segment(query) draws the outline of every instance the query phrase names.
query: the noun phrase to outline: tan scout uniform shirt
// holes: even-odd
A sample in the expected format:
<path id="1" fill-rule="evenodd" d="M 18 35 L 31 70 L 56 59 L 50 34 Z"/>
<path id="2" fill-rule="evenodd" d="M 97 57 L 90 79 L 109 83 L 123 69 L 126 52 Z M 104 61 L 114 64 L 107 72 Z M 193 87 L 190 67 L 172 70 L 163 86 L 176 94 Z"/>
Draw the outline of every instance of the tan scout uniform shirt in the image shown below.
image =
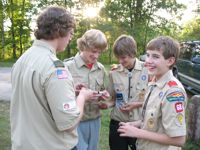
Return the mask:
<path id="1" fill-rule="evenodd" d="M 170 70 L 158 81 L 150 84 L 150 86 L 155 85 L 155 86 L 148 100 L 145 113 L 144 112 L 143 124 L 141 128 L 150 131 L 158 133 L 165 134 L 171 137 L 184 136 L 186 135 L 185 112 L 186 102 L 187 100 L 185 91 L 183 87 L 179 81 L 174 77 L 171 70 Z M 137 148 L 137 150 L 181 150 L 181 148 L 179 147 L 164 145 L 146 140 L 138 139 Z M 146 101 L 145 103 L 144 101 L 144 107 L 145 105 Z M 148 92 L 147 95 L 149 94 Z"/>
<path id="2" fill-rule="evenodd" d="M 55 51 L 51 46 L 44 42 L 36 40 L 31 48 L 24 53 L 15 64 L 12 71 L 12 87 L 13 93 L 11 99 L 11 124 L 12 146 L 12 150 L 69 150 L 74 147 L 77 143 L 78 138 L 75 130 L 71 131 L 65 131 L 76 123 L 80 113 L 76 105 L 74 86 L 72 78 L 69 72 L 61 61 L 56 58 Z"/>
<path id="3" fill-rule="evenodd" d="M 110 84 L 108 89 L 112 96 L 115 100 L 115 107 L 112 109 L 111 114 L 111 119 L 118 121 L 128 122 L 129 121 L 135 121 L 140 119 L 141 113 L 141 108 L 135 109 L 132 111 L 128 113 L 124 113 L 119 109 L 117 105 L 120 105 L 121 101 L 122 103 L 124 102 L 141 101 L 143 102 L 146 89 L 147 89 L 148 79 L 147 69 L 144 66 L 143 62 L 142 62 L 137 59 L 136 60 L 134 69 L 130 72 L 120 64 L 119 64 L 117 69 L 111 71 L 109 76 L 110 78 Z"/>
<path id="4" fill-rule="evenodd" d="M 74 80 L 75 85 L 80 84 L 80 83 L 85 84 L 88 88 L 92 90 L 101 91 L 105 89 L 106 74 L 104 66 L 100 63 L 98 62 L 92 65 L 94 66 L 90 69 L 85 65 L 85 63 L 79 54 L 78 53 L 75 57 L 70 59 L 64 60 L 65 65 L 67 66 Z M 84 112 L 83 116 L 82 121 L 93 119 L 95 119 L 100 116 L 100 110 L 97 104 L 97 101 L 92 100 L 86 102 L 84 108 Z"/>

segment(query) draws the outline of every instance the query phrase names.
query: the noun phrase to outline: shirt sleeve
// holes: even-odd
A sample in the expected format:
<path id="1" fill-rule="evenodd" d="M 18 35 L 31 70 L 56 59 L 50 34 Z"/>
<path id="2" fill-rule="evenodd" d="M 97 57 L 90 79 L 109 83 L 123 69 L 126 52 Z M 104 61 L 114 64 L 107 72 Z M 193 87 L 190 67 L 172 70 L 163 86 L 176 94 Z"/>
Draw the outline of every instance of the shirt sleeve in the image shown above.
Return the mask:
<path id="1" fill-rule="evenodd" d="M 45 92 L 47 100 L 48 103 L 54 120 L 55 120 L 56 125 L 59 130 L 65 130 L 75 125 L 79 117 L 80 113 L 75 100 L 75 94 L 73 80 L 71 75 L 67 68 L 55 68 L 51 74 L 48 80 L 45 85 Z"/>
<path id="2" fill-rule="evenodd" d="M 163 100 L 161 104 L 162 118 L 162 123 L 166 134 L 171 137 L 184 136 L 186 135 L 186 126 L 185 115 L 186 103 L 187 99 L 185 91 L 184 91 L 181 89 L 176 87 L 172 87 L 174 88 L 171 88 L 167 91 Z"/>
<path id="3" fill-rule="evenodd" d="M 107 92 L 108 91 L 111 97 L 112 100 L 115 96 L 114 84 L 113 81 L 112 74 L 110 71 L 109 75 L 108 80 Z"/>

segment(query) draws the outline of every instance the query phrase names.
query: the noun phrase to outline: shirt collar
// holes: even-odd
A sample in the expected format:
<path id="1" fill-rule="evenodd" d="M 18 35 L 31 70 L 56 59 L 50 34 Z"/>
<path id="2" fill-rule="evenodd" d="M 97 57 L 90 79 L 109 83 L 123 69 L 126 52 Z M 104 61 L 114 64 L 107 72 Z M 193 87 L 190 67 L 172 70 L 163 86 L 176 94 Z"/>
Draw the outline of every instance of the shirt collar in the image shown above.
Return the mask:
<path id="1" fill-rule="evenodd" d="M 134 67 L 132 71 L 135 70 L 142 70 L 142 66 L 138 59 L 136 57 L 135 59 L 135 63 Z M 120 63 L 119 65 L 119 71 L 123 71 L 127 73 L 129 72 L 127 68 L 123 67 Z"/>
<path id="2" fill-rule="evenodd" d="M 74 58 L 77 66 L 79 67 L 77 68 L 86 67 L 86 65 L 84 61 L 80 55 L 80 53 L 77 53 Z M 98 63 L 94 63 L 96 64 L 93 64 L 93 69 L 91 70 L 96 69 L 100 68 L 100 67 Z"/>
<path id="3" fill-rule="evenodd" d="M 166 84 L 167 83 L 173 78 L 173 75 L 172 70 L 170 70 L 164 74 L 159 80 L 155 82 L 153 79 L 153 81 L 148 84 L 150 85 L 155 85 L 159 88 L 162 89 Z"/>
<path id="4" fill-rule="evenodd" d="M 35 46 L 39 46 L 43 47 L 47 49 L 56 55 L 56 52 L 55 47 L 54 49 L 51 45 L 44 41 L 40 40 L 34 40 L 33 46 L 34 45 Z"/>
<path id="5" fill-rule="evenodd" d="M 142 66 L 138 59 L 136 57 L 135 62 L 135 64 L 134 69 L 137 70 L 142 70 Z"/>

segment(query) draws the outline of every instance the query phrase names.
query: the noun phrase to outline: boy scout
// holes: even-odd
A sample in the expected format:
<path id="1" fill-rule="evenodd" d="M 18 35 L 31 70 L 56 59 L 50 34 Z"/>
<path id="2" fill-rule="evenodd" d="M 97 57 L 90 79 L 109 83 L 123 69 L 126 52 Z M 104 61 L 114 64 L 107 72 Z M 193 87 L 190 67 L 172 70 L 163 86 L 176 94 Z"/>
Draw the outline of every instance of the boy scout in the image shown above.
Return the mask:
<path id="1" fill-rule="evenodd" d="M 82 116 L 84 103 L 86 99 L 93 99 L 93 92 L 90 90 L 81 89 L 75 102 L 75 94 L 73 81 L 70 73 L 64 65 L 56 56 L 56 52 L 63 51 L 67 45 L 72 35 L 75 24 L 74 20 L 70 13 L 65 8 L 56 6 L 52 6 L 45 9 L 40 15 L 37 20 L 37 28 L 35 32 L 36 39 L 33 44 L 17 61 L 13 67 L 12 74 L 12 92 L 10 113 L 11 121 L 11 132 L 12 150 L 70 150 L 76 145 L 78 140 L 76 131 L 74 128 L 77 124 Z"/>
<path id="2" fill-rule="evenodd" d="M 155 77 L 149 85 L 149 90 L 146 97 L 143 107 L 142 118 L 141 122 L 125 123 L 120 123 L 120 126 L 118 130 L 120 132 L 120 136 L 137 137 L 138 139 L 137 146 L 137 150 L 180 150 L 183 145 L 185 141 L 186 132 L 185 115 L 185 111 L 187 98 L 186 97 L 186 93 L 181 83 L 173 76 L 172 69 L 177 59 L 179 52 L 179 45 L 176 41 L 169 37 L 162 36 L 152 40 L 148 43 L 146 52 L 147 56 L 145 64 L 148 69 L 149 73 Z"/>
<path id="3" fill-rule="evenodd" d="M 105 85 L 106 73 L 104 67 L 101 63 L 97 62 L 97 60 L 101 53 L 106 49 L 107 45 L 107 41 L 105 36 L 100 30 L 92 29 L 85 32 L 83 36 L 77 40 L 77 45 L 80 52 L 73 58 L 66 60 L 65 64 L 67 65 L 76 85 L 82 84 L 84 86 L 95 91 L 98 91 L 100 95 L 100 99 L 107 98 L 109 97 L 109 93 L 105 89 Z M 84 109 L 84 114 L 82 119 L 78 127 L 78 131 L 79 139 L 78 144 L 76 148 L 79 150 L 97 150 L 98 148 L 99 133 L 100 125 L 100 112 L 98 100 L 89 102 L 86 102 Z"/>
<path id="4" fill-rule="evenodd" d="M 144 63 L 140 61 L 135 57 L 137 52 L 137 46 L 135 41 L 132 36 L 124 35 L 120 35 L 114 43 L 113 48 L 114 54 L 118 60 L 120 64 L 113 67 L 110 73 L 110 80 L 109 91 L 111 94 L 113 102 L 115 105 L 111 112 L 110 130 L 109 137 L 109 144 L 111 150 L 128 150 L 128 146 L 133 150 L 135 150 L 135 143 L 136 139 L 123 137 L 120 137 L 117 131 L 120 121 L 126 122 L 135 121 L 140 119 L 141 109 L 142 104 L 144 99 L 144 97 L 148 82 L 148 76 L 146 68 L 144 68 Z M 107 105 L 111 106 L 111 103 Z"/>

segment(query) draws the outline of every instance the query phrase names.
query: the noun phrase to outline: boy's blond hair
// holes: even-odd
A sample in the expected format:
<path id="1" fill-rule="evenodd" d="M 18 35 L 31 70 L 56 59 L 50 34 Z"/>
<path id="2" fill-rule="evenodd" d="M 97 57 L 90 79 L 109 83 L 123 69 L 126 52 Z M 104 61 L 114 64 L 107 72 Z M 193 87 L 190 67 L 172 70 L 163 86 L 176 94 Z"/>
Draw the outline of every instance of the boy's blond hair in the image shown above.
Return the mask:
<path id="1" fill-rule="evenodd" d="M 107 46 L 107 40 L 104 33 L 99 30 L 95 29 L 91 29 L 87 31 L 86 31 L 82 37 L 78 39 L 77 40 L 77 46 L 80 51 L 85 51 L 94 49 L 98 49 L 98 50 L 102 51 L 106 50 Z"/>
<path id="2" fill-rule="evenodd" d="M 159 37 L 152 39 L 147 45 L 146 50 L 152 50 L 161 51 L 165 59 L 167 59 L 171 57 L 174 57 L 175 58 L 175 62 L 174 63 L 171 67 L 170 65 L 170 70 L 173 67 L 177 60 L 180 52 L 180 44 L 174 39 L 168 36 L 159 36 Z"/>
<path id="3" fill-rule="evenodd" d="M 126 35 L 122 35 L 118 37 L 115 41 L 113 47 L 113 51 L 115 56 L 117 57 L 121 56 L 125 56 L 127 55 L 131 57 L 134 57 L 136 55 L 137 51 L 137 46 L 136 42 L 132 36 Z"/>

